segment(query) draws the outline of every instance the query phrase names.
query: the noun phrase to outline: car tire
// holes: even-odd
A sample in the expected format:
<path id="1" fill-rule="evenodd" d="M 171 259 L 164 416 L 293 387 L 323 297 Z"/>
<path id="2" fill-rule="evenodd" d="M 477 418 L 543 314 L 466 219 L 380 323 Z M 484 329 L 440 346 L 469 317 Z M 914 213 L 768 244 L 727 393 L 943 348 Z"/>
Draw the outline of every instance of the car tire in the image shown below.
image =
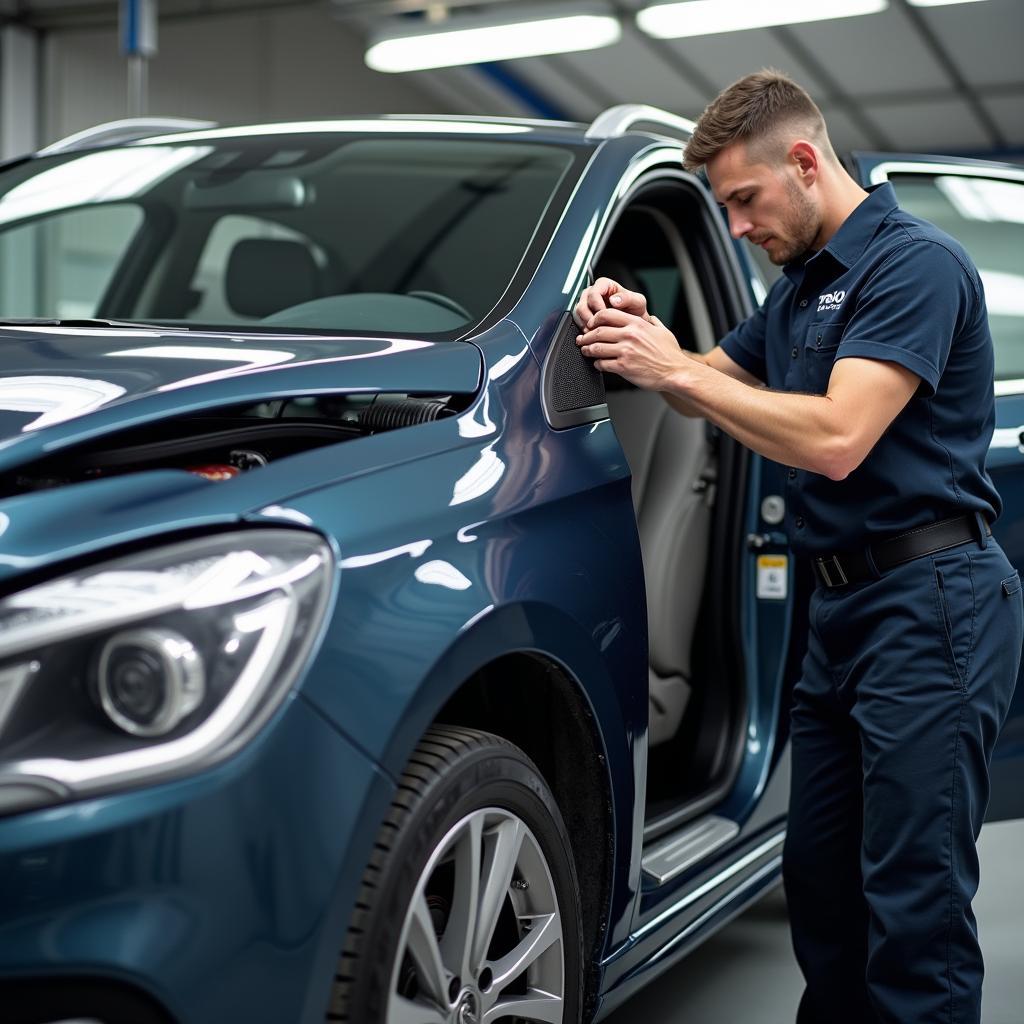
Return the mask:
<path id="1" fill-rule="evenodd" d="M 498 736 L 476 730 L 442 726 L 429 729 L 409 760 L 365 871 L 335 977 L 326 1020 L 354 1024 L 479 1024 L 484 1020 L 580 1022 L 582 1013 L 583 965 L 580 896 L 570 842 L 560 812 L 542 775 L 522 750 Z"/>

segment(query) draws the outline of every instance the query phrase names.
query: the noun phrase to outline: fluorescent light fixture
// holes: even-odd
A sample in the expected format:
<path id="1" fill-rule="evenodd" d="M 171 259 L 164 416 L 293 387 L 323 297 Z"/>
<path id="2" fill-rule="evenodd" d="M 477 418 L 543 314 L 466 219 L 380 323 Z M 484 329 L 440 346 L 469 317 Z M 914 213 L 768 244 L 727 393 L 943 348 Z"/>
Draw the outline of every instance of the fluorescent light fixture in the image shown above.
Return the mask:
<path id="1" fill-rule="evenodd" d="M 743 0 L 689 0 L 689 2 L 672 3 L 648 7 L 637 13 L 637 24 L 643 32 L 657 38 L 675 38 L 728 32 L 772 26 L 864 15 L 880 12 L 888 7 L 888 0 L 776 0 L 772 3 L 758 4 Z"/>
<path id="2" fill-rule="evenodd" d="M 373 70 L 390 73 L 398 73 L 595 49 L 616 43 L 622 35 L 618 18 L 606 14 L 578 13 L 557 17 L 539 15 L 526 21 L 521 13 L 515 22 L 486 20 L 467 15 L 452 17 L 446 26 L 462 26 L 409 31 L 404 34 L 378 38 L 367 50 L 364 62 Z"/>
<path id="3" fill-rule="evenodd" d="M 924 7 L 929 7 L 946 6 L 958 4 L 981 2 L 981 0 L 906 0 L 911 6 Z"/>

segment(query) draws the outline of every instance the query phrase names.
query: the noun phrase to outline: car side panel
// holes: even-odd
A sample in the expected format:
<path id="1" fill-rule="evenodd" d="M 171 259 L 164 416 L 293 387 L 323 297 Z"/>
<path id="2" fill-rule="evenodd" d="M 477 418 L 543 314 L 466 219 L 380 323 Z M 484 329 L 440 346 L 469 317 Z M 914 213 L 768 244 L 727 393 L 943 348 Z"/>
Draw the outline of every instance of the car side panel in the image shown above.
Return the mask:
<path id="1" fill-rule="evenodd" d="M 639 876 L 639 843 L 644 801 L 642 784 L 646 750 L 647 627 L 642 569 L 626 464 L 609 421 L 557 433 L 544 423 L 539 396 L 539 367 L 519 332 L 485 344 L 488 386 L 477 403 L 456 419 L 445 421 L 450 443 L 431 455 L 288 499 L 288 512 L 322 524 L 341 547 L 338 601 L 320 654 L 302 690 L 353 742 L 393 777 L 401 773 L 415 744 L 453 693 L 481 667 L 507 652 L 534 651 L 562 665 L 589 703 L 602 742 L 614 813 L 614 880 L 608 946 L 626 940 Z"/>

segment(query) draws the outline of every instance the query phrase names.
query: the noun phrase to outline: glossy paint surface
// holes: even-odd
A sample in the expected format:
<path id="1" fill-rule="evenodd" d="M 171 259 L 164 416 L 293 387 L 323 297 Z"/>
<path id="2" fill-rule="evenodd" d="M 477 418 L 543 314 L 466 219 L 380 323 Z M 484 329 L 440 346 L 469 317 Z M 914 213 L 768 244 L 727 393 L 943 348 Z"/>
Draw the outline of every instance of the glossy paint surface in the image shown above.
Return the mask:
<path id="1" fill-rule="evenodd" d="M 175 334 L 98 329 L 79 337 L 78 328 L 0 329 L 0 471 L 68 445 L 161 418 L 279 397 L 345 392 L 475 393 L 480 383 L 480 357 L 473 345 L 459 342 L 437 343 L 406 339 Z"/>
<path id="2" fill-rule="evenodd" d="M 290 702 L 263 736 L 240 756 L 199 778 L 19 816 L 0 827 L 0 961 L 5 976 L 98 975 L 128 982 L 152 993 L 179 1019 L 214 1024 L 228 1020 L 320 1020 L 337 951 L 334 940 L 349 907 L 369 846 L 361 840 L 360 822 L 381 816 L 390 798 L 390 782 L 300 698 Z"/>

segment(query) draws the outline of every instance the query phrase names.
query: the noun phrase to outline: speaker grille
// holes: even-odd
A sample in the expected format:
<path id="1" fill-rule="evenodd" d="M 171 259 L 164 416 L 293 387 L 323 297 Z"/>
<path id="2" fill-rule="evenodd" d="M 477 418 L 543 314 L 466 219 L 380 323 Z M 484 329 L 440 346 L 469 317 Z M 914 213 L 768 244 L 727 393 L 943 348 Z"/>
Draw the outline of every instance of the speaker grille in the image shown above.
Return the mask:
<path id="1" fill-rule="evenodd" d="M 592 360 L 582 355 L 575 340 L 579 332 L 571 315 L 560 329 L 552 355 L 550 368 L 551 378 L 551 405 L 554 411 L 561 413 L 604 404 L 606 400 L 603 374 L 594 367 Z"/>

